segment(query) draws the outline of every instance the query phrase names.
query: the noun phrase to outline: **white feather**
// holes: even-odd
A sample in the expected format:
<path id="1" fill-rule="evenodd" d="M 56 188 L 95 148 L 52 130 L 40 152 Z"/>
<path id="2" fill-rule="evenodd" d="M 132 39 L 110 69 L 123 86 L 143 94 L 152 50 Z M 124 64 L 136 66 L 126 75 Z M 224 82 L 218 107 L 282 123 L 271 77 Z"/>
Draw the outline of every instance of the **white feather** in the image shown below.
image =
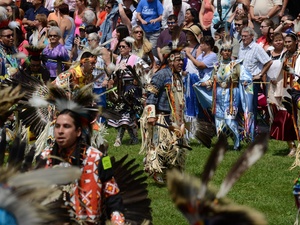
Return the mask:
<path id="1" fill-rule="evenodd" d="M 35 97 L 30 98 L 28 101 L 31 106 L 36 107 L 46 107 L 50 104 L 43 98 L 38 96 L 33 96 Z"/>
<path id="2" fill-rule="evenodd" d="M 135 39 L 132 37 L 128 36 L 122 40 L 125 40 L 126 42 L 133 43 L 135 42 Z"/>
<path id="3" fill-rule="evenodd" d="M 62 111 L 66 109 L 68 109 L 72 111 L 76 112 L 80 114 L 82 113 L 86 113 L 88 111 L 82 107 L 82 106 L 71 100 L 61 99 L 57 99 L 55 102 L 55 104 L 57 108 L 57 110 L 61 112 Z"/>
<path id="4" fill-rule="evenodd" d="M 18 59 L 23 59 L 27 58 L 27 55 L 23 52 L 19 52 L 15 54 L 14 53 L 14 57 Z"/>
<path id="5" fill-rule="evenodd" d="M 10 21 L 8 25 L 10 27 L 8 28 L 15 29 L 17 28 L 18 30 L 20 26 L 20 23 L 16 21 Z"/>
<path id="6" fill-rule="evenodd" d="M 32 36 L 32 45 L 34 46 L 38 46 L 38 41 L 39 37 L 38 39 L 39 34 L 38 30 L 34 30 Z"/>

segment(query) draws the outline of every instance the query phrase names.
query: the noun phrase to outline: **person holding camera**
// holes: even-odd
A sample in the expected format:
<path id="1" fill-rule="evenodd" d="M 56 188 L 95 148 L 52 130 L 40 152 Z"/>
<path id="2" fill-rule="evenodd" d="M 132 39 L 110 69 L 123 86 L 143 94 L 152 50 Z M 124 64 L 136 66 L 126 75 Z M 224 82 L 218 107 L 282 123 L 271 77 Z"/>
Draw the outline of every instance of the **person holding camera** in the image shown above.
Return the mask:
<path id="1" fill-rule="evenodd" d="M 214 38 L 214 34 L 219 27 L 225 24 L 230 17 L 232 13 L 232 8 L 236 1 L 234 0 L 212 0 L 212 3 L 214 8 L 214 12 L 212 21 L 211 26 L 211 33 Z"/>

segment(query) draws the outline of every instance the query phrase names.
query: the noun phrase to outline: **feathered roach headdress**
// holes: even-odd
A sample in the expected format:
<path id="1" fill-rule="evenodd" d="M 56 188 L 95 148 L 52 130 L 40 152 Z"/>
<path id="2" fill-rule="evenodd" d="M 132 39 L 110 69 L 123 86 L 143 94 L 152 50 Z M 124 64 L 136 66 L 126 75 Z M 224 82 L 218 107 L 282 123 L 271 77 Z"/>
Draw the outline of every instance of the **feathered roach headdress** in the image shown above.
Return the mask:
<path id="1" fill-rule="evenodd" d="M 183 174 L 175 169 L 167 173 L 167 178 L 168 188 L 171 194 L 173 200 L 178 208 L 188 220 L 189 224 L 220 225 L 228 224 L 233 225 L 265 225 L 267 223 L 263 215 L 253 209 L 233 203 L 224 198 L 233 185 L 247 169 L 251 167 L 267 150 L 268 134 L 265 134 L 255 140 L 240 157 L 233 166 L 221 185 L 219 192 L 216 195 L 212 190 L 208 189 L 208 183 L 214 174 L 217 167 L 222 160 L 228 145 L 225 137 L 221 135 L 209 157 L 204 168 L 201 178 L 201 182 L 196 178 Z"/>

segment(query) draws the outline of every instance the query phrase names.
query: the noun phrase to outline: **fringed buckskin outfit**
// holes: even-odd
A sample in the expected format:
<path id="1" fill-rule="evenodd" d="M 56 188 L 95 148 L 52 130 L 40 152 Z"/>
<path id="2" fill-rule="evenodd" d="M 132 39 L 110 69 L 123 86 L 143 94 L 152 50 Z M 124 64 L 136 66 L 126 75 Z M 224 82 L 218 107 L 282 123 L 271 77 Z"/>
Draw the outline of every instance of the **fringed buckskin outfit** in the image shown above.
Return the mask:
<path id="1" fill-rule="evenodd" d="M 70 184 L 63 187 L 64 194 L 63 198 L 68 201 L 73 212 L 73 215 L 78 223 L 83 222 L 90 224 L 101 224 L 101 219 L 103 207 L 103 199 L 105 198 L 106 211 L 108 215 L 114 216 L 114 213 L 122 211 L 121 197 L 119 194 L 119 188 L 112 175 L 113 173 L 112 168 L 106 165 L 107 162 L 101 151 L 93 147 L 83 145 L 80 149 L 82 159 L 80 159 L 80 166 L 82 173 L 80 180 L 76 180 L 75 183 Z M 41 157 L 43 159 L 47 159 L 46 163 L 46 167 L 50 167 L 54 166 L 53 159 L 48 157 L 52 154 L 63 158 L 67 161 L 59 164 L 61 166 L 66 167 L 78 164 L 76 157 L 76 150 L 68 156 L 62 152 L 57 154 L 53 153 L 53 147 L 48 147 L 42 152 Z"/>
<path id="2" fill-rule="evenodd" d="M 173 73 L 170 67 L 167 67 L 157 72 L 153 77 L 150 84 L 147 88 L 148 96 L 146 102 L 147 106 L 145 108 L 141 121 L 142 144 L 140 153 L 146 153 L 144 169 L 151 175 L 162 174 L 168 168 L 176 167 L 182 170 L 185 163 L 186 151 L 183 147 L 186 143 L 184 136 L 184 93 L 182 79 L 180 74 Z M 153 117 L 157 117 L 157 121 L 155 126 L 150 125 L 147 121 L 147 119 Z"/>

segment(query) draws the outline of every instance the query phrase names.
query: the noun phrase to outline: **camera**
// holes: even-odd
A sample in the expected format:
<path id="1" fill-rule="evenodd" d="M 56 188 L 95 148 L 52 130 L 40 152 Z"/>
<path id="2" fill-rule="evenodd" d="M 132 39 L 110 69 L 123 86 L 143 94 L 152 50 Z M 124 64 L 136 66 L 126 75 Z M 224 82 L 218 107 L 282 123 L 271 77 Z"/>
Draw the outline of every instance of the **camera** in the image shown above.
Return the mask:
<path id="1" fill-rule="evenodd" d="M 225 23 L 222 21 L 220 21 L 215 24 L 213 26 L 214 29 L 217 30 Z"/>

